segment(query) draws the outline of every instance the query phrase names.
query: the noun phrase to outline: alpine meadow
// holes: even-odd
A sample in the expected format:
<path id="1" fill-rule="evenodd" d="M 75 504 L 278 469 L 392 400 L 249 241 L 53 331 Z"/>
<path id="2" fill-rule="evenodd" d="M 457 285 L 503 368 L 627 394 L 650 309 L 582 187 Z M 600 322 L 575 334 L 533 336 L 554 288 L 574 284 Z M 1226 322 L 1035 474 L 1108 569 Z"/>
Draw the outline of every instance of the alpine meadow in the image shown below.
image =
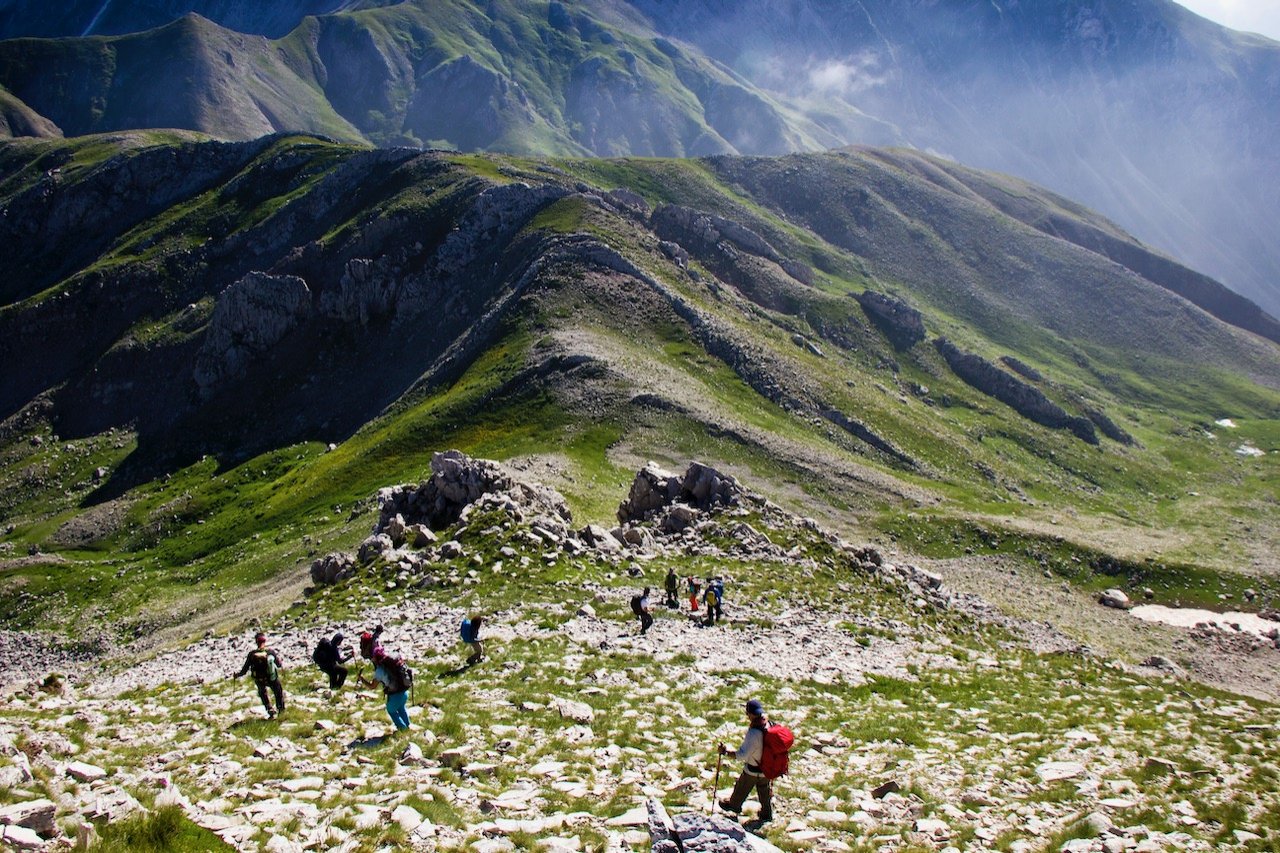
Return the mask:
<path id="1" fill-rule="evenodd" d="M 1066 0 L 1060 3 L 612 0 L 597 3 L 440 0 L 159 0 L 147 3 L 0 1 L 0 850 L 205 851 L 825 851 L 1119 853 L 1280 850 L 1280 243 L 1275 136 L 1280 43 L 1219 28 L 1166 0 Z"/>

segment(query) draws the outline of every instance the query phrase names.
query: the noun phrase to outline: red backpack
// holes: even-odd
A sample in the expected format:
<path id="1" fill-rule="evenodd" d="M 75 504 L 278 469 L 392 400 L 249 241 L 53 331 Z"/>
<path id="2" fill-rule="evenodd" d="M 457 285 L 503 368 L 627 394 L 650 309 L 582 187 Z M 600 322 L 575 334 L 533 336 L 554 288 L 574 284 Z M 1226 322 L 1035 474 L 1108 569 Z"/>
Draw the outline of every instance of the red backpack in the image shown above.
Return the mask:
<path id="1" fill-rule="evenodd" d="M 788 727 L 780 724 L 771 724 L 764 730 L 763 741 L 763 749 L 759 767 L 762 774 L 768 779 L 772 780 L 786 774 L 789 769 L 789 752 L 794 743 L 794 735 Z"/>

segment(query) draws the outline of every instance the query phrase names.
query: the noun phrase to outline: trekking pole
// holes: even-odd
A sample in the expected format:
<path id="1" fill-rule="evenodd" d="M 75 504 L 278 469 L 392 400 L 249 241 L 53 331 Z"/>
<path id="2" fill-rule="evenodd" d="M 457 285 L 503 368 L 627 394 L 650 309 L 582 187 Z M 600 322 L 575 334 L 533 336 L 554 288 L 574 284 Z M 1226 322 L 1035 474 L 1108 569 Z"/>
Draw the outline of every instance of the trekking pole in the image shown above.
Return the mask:
<path id="1" fill-rule="evenodd" d="M 717 803 L 718 782 L 720 774 L 722 755 L 717 745 L 717 760 L 715 778 L 711 795 L 712 808 L 710 812 L 714 815 Z"/>

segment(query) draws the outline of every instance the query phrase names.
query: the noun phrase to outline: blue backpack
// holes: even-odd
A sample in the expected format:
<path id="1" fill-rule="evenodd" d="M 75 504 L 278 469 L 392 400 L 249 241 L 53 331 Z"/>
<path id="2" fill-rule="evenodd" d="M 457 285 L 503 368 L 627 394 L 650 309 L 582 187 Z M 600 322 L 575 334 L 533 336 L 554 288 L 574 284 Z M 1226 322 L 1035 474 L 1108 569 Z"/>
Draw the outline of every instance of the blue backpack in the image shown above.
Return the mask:
<path id="1" fill-rule="evenodd" d="M 475 636 L 476 632 L 471 622 L 470 618 L 464 618 L 461 623 L 460 630 L 460 635 L 463 642 L 470 643 L 475 642 Z"/>

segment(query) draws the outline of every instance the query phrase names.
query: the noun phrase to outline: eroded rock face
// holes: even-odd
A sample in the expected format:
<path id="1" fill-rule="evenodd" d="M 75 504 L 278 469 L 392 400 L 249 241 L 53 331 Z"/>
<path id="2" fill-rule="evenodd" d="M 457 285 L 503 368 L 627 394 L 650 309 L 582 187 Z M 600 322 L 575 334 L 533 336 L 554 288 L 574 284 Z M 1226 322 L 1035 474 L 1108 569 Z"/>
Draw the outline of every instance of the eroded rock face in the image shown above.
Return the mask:
<path id="1" fill-rule="evenodd" d="M 736 504 L 746 492 L 732 476 L 722 474 L 711 467 L 695 461 L 680 475 L 672 474 L 651 461 L 636 474 L 628 497 L 619 507 L 617 516 L 621 523 L 650 519 L 668 507 L 678 504 L 687 509 L 709 510 L 715 507 Z M 674 523 L 679 530 L 688 525 L 677 523 L 681 520 L 688 522 L 693 519 L 687 513 Z"/>
<path id="2" fill-rule="evenodd" d="M 675 205 L 667 204 L 660 207 L 653 213 L 652 224 L 656 232 L 689 248 L 697 250 L 706 250 L 716 247 L 723 239 L 744 251 L 776 261 L 781 259 L 776 250 L 762 237 L 742 224 L 714 215 Z"/>
<path id="3" fill-rule="evenodd" d="M 868 289 L 856 298 L 870 320 L 885 334 L 897 350 L 906 350 L 925 339 L 926 334 L 921 313 L 901 300 Z"/>
<path id="4" fill-rule="evenodd" d="M 456 449 L 434 454 L 431 464 L 432 477 L 417 486 L 400 485 L 379 491 L 380 517 L 375 533 L 382 533 L 390 528 L 421 523 L 436 531 L 460 520 L 466 509 L 484 497 L 494 505 L 512 509 L 530 518 L 539 518 L 552 527 L 562 527 L 571 521 L 571 513 L 564 499 L 558 492 L 541 484 L 518 480 L 497 462 L 490 460 L 472 459 Z"/>
<path id="5" fill-rule="evenodd" d="M 307 319 L 311 312 L 311 293 L 305 281 L 295 276 L 270 275 L 262 272 L 251 272 L 224 290 L 218 297 L 193 373 L 201 395 L 207 398 L 222 382 L 242 375 L 254 361 Z"/>
<path id="6" fill-rule="evenodd" d="M 1027 419 L 1052 429 L 1065 429 L 1089 444 L 1099 444 L 1093 423 L 1085 418 L 1071 415 L 1047 397 L 1039 390 L 977 355 L 963 352 L 943 337 L 934 342 L 937 349 L 957 376 L 976 389 L 1005 403 Z"/>

